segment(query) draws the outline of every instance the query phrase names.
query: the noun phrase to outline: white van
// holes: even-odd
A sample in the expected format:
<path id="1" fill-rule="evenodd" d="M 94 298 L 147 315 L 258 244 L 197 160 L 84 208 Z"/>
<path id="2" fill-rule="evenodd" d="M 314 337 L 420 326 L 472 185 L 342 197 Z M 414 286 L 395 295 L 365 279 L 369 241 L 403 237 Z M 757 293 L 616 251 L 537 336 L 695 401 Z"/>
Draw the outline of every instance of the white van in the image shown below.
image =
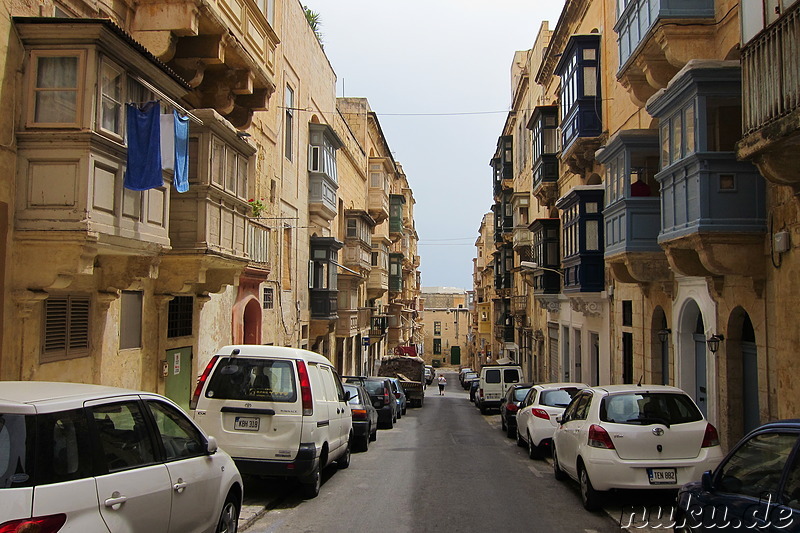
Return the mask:
<path id="1" fill-rule="evenodd" d="M 340 378 L 330 361 L 323 356 L 306 350 L 284 347 L 252 345 L 234 345 L 221 348 L 211 360 L 200 378 L 192 400 L 195 421 L 206 431 L 214 434 L 220 447 L 232 456 L 241 472 L 256 475 L 297 477 L 307 497 L 314 497 L 320 492 L 321 470 L 335 460 L 340 468 L 349 467 L 352 435 L 352 415 Z"/>
<path id="2" fill-rule="evenodd" d="M 502 400 L 508 388 L 512 385 L 522 381 L 522 368 L 518 365 L 488 365 L 481 368 L 479 381 L 478 396 L 477 404 L 480 409 L 481 413 L 485 414 L 489 408 L 499 408 Z"/>

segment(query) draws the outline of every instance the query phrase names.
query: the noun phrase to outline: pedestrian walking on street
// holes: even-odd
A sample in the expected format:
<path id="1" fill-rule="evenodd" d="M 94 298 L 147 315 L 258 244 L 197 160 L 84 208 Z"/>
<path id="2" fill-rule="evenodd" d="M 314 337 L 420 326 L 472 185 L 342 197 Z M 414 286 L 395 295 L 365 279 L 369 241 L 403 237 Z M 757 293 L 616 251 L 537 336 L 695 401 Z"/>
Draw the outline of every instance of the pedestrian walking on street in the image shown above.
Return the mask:
<path id="1" fill-rule="evenodd" d="M 444 391 L 446 383 L 446 378 L 442 375 L 440 375 L 438 379 L 438 383 L 439 391 L 440 395 L 444 395 Z"/>

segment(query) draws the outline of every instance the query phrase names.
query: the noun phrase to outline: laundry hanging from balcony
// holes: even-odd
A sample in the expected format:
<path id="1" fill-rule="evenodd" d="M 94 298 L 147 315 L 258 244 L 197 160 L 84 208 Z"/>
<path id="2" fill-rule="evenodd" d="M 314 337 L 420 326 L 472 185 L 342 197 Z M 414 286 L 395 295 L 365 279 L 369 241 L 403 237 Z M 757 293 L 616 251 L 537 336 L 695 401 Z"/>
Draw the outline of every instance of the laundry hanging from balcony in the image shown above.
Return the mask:
<path id="1" fill-rule="evenodd" d="M 178 192 L 186 192 L 188 188 L 188 117 L 182 117 L 175 111 L 161 116 L 159 101 L 150 101 L 141 106 L 130 103 L 126 104 L 127 118 L 127 166 L 124 179 L 124 186 L 129 189 L 140 191 L 164 186 L 162 169 L 172 170 L 174 186 Z"/>

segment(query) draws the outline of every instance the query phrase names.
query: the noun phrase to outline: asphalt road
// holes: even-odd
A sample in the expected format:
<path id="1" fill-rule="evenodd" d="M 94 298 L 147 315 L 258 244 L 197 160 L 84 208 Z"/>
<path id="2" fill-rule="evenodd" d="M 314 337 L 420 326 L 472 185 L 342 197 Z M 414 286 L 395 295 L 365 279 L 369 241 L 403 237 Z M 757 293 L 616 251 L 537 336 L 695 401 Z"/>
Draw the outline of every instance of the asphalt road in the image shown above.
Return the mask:
<path id="1" fill-rule="evenodd" d="M 394 533 L 435 531 L 473 532 L 550 532 L 608 533 L 620 531 L 620 523 L 606 513 L 588 513 L 581 506 L 576 484 L 555 481 L 549 462 L 530 460 L 523 449 L 499 430 L 499 417 L 495 414 L 484 416 L 472 405 L 454 375 L 448 375 L 447 393 L 440 397 L 436 385 L 427 388 L 424 408 L 410 408 L 392 430 L 379 430 L 378 438 L 366 453 L 354 453 L 349 469 L 339 471 L 335 466 L 326 470 L 320 495 L 313 500 L 303 500 L 297 487 L 290 484 L 250 479 L 246 480 L 247 503 L 267 505 L 266 511 L 246 529 L 246 533 L 285 532 L 347 532 L 382 531 Z"/>

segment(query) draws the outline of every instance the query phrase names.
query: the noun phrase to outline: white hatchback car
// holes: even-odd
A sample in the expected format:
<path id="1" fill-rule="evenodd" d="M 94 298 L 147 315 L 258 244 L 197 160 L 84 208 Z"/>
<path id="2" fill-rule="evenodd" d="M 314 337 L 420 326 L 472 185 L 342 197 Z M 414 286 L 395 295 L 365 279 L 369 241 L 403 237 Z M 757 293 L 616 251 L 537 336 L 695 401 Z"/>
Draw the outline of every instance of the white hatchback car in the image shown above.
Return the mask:
<path id="1" fill-rule="evenodd" d="M 723 457 L 716 429 L 704 417 L 692 399 L 681 389 L 668 386 L 627 384 L 586 388 L 576 394 L 561 417 L 553 437 L 553 465 L 555 477 L 560 480 L 570 477 L 579 482 L 584 507 L 590 511 L 599 508 L 603 491 L 615 489 L 677 489 L 685 483 L 699 479 L 705 471 L 714 469 Z"/>
<path id="2" fill-rule="evenodd" d="M 0 382 L 0 502 L 0 531 L 135 533 L 139 532 L 212 533 L 235 532 L 243 494 L 242 478 L 230 456 L 218 449 L 214 437 L 207 437 L 176 404 L 157 394 L 95 385 L 46 382 Z"/>
<path id="3" fill-rule="evenodd" d="M 516 415 L 517 423 L 517 444 L 523 447 L 527 446 L 530 459 L 538 459 L 551 449 L 553 433 L 558 425 L 556 421 L 557 417 L 561 415 L 575 394 L 589 385 L 583 383 L 559 382 L 534 385 L 523 400 Z"/>

